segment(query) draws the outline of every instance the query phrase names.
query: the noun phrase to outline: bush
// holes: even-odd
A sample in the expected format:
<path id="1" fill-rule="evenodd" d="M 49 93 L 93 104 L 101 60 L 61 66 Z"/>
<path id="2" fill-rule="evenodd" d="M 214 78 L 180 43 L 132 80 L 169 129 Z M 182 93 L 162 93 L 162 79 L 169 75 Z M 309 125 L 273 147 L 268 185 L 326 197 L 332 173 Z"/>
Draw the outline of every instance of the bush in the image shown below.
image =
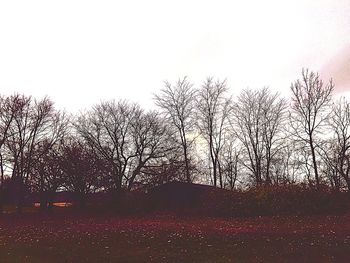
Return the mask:
<path id="1" fill-rule="evenodd" d="M 302 185 L 267 186 L 252 188 L 246 191 L 232 191 L 221 189 L 206 185 L 172 182 L 152 189 L 147 193 L 136 191 L 121 191 L 117 193 L 102 193 L 98 199 L 96 195 L 91 205 L 100 207 L 101 211 L 111 211 L 120 214 L 142 215 L 146 213 L 163 212 L 184 215 L 222 217 L 239 217 L 273 215 L 306 215 L 329 214 L 339 214 L 349 211 L 350 197 L 349 193 L 332 192 L 329 188 L 324 187 L 317 191 Z"/>
<path id="2" fill-rule="evenodd" d="M 349 210 L 349 194 L 345 193 L 333 192 L 328 189 L 315 190 L 298 185 L 290 185 L 288 186 L 273 186 L 253 188 L 243 192 L 223 192 L 218 194 L 213 191 L 202 197 L 202 205 L 201 212 L 204 213 L 222 216 L 249 216 L 272 215 L 300 215 L 323 214 L 336 214 L 343 213 Z"/>

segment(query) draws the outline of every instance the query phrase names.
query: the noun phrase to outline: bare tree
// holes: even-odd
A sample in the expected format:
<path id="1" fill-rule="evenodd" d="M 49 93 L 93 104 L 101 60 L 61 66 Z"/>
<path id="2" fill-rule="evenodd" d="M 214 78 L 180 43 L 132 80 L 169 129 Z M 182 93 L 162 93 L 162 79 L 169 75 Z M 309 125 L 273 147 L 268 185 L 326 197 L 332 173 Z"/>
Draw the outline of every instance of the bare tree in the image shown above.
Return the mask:
<path id="1" fill-rule="evenodd" d="M 265 175 L 265 179 L 267 184 L 271 184 L 271 169 L 272 163 L 279 152 L 284 146 L 285 138 L 284 134 L 282 132 L 284 127 L 286 114 L 286 101 L 282 98 L 280 98 L 278 93 L 272 94 L 270 92 L 267 88 L 261 90 L 262 93 L 266 93 L 266 97 L 264 99 L 262 110 L 263 116 L 262 114 L 263 124 L 262 126 L 263 130 L 263 140 L 265 147 L 265 158 L 266 162 Z"/>
<path id="2" fill-rule="evenodd" d="M 333 138 L 329 140 L 324 140 L 320 149 L 320 154 L 322 157 L 323 164 L 321 167 L 321 171 L 325 178 L 327 178 L 331 187 L 336 191 L 341 191 L 344 187 L 344 185 L 347 185 L 345 177 L 340 173 L 341 165 L 341 158 L 338 157 L 342 154 L 338 143 L 336 139 Z M 345 184 L 343 183 L 345 179 Z M 346 173 L 346 168 L 345 171 Z"/>
<path id="3" fill-rule="evenodd" d="M 292 140 L 288 138 L 284 138 L 283 144 L 282 144 L 280 149 L 277 153 L 272 160 L 272 167 L 271 171 L 272 177 L 271 177 L 273 184 L 281 185 L 289 184 L 293 184 L 297 183 L 299 175 L 301 171 L 300 151 L 298 149 L 298 145 Z"/>
<path id="4" fill-rule="evenodd" d="M 133 123 L 131 131 L 133 140 L 133 145 L 130 146 L 134 148 L 135 156 L 131 163 L 134 165 L 126 177 L 128 188 L 130 191 L 137 176 L 139 176 L 143 168 L 145 168 L 148 163 L 152 162 L 158 162 L 158 160 L 163 160 L 167 154 L 176 148 L 171 144 L 175 141 L 172 139 L 171 134 L 164 123 L 163 119 L 159 117 L 158 113 L 154 111 L 146 113 L 140 112 L 139 113 Z"/>
<path id="5" fill-rule="evenodd" d="M 307 69 L 303 69 L 301 79 L 296 81 L 291 85 L 292 96 L 291 115 L 290 113 L 291 121 L 291 126 L 293 134 L 297 139 L 302 141 L 310 148 L 314 175 L 317 189 L 319 189 L 320 181 L 316 154 L 317 142 L 317 135 L 321 133 L 326 120 L 328 116 L 327 110 L 331 99 L 332 92 L 334 88 L 334 85 L 331 79 L 325 86 L 317 73 L 311 72 Z"/>
<path id="6" fill-rule="evenodd" d="M 45 145 L 42 146 L 50 150 L 41 151 L 43 150 L 38 149 L 39 153 L 32 167 L 31 178 L 31 182 L 33 191 L 39 194 L 40 202 L 40 209 L 45 210 L 53 207 L 53 200 L 56 193 L 59 188 L 64 186 L 65 180 L 64 172 L 62 168 L 62 163 L 63 157 L 62 152 L 63 148 L 61 143 L 60 145 L 55 145 L 55 147 L 49 147 Z"/>
<path id="7" fill-rule="evenodd" d="M 322 153 L 325 158 L 328 167 L 328 171 L 332 176 L 331 178 L 336 188 L 340 188 L 341 183 L 337 175 L 339 174 L 340 176 L 345 182 L 347 186 L 348 190 L 350 190 L 350 103 L 344 98 L 342 98 L 332 105 L 332 110 L 331 114 L 328 119 L 328 123 L 332 133 L 333 139 L 327 140 L 328 144 L 328 148 L 327 146 L 322 149 Z"/>
<path id="8" fill-rule="evenodd" d="M 213 175 L 213 183 L 216 187 L 218 178 L 219 180 L 220 187 L 223 188 L 223 183 L 222 169 L 220 161 L 220 153 L 225 142 L 225 137 L 227 134 L 228 128 L 228 119 L 230 111 L 231 98 L 226 98 L 225 96 L 228 89 L 227 86 L 226 81 L 214 81 L 213 78 L 208 78 L 199 89 L 197 99 L 197 114 L 196 112 L 197 123 L 200 133 L 206 141 L 208 146 Z"/>
<path id="9" fill-rule="evenodd" d="M 62 147 L 65 140 L 69 135 L 70 129 L 69 122 L 70 120 L 64 112 L 57 111 L 52 113 L 51 118 L 48 120 L 50 124 L 50 132 L 45 135 L 35 146 L 31 154 L 31 158 L 33 161 L 28 168 L 30 171 L 30 180 L 32 184 L 34 184 L 35 191 L 39 193 L 41 201 L 41 209 L 51 208 L 53 199 L 56 191 L 63 183 L 62 169 L 60 167 L 60 162 Z"/>
<path id="10" fill-rule="evenodd" d="M 167 157 L 163 160 L 158 161 L 154 164 L 152 163 L 146 166 L 143 170 L 140 177 L 141 177 L 140 181 L 144 186 L 149 188 L 171 182 L 176 181 L 187 182 L 186 173 L 185 169 L 184 161 L 176 157 L 179 157 L 171 154 L 170 158 Z M 193 172 L 193 167 L 190 167 L 192 174 Z M 182 151 L 181 154 L 182 156 Z"/>
<path id="11" fill-rule="evenodd" d="M 113 182 L 117 191 L 121 189 L 128 165 L 130 159 L 136 156 L 136 155 L 129 146 L 132 139 L 130 136 L 131 125 L 133 120 L 140 110 L 139 106 L 134 104 L 129 104 L 124 101 L 115 102 L 114 100 L 109 102 L 103 102 L 97 105 L 91 110 L 80 116 L 79 117 L 75 125 L 78 132 L 95 151 L 99 155 L 110 163 Z"/>
<path id="12" fill-rule="evenodd" d="M 195 96 L 196 93 L 191 83 L 189 83 L 186 77 L 181 80 L 178 80 L 175 85 L 171 85 L 169 82 L 165 82 L 165 87 L 161 91 L 159 95 L 155 95 L 155 104 L 160 107 L 166 115 L 167 119 L 172 126 L 176 129 L 183 152 L 183 157 L 185 165 L 186 178 L 188 183 L 192 181 L 190 170 L 190 152 L 193 141 L 191 137 L 194 137 L 194 119 L 193 119 Z"/>
<path id="13" fill-rule="evenodd" d="M 17 100 L 20 95 L 16 94 L 8 97 L 0 96 L 0 132 L 1 136 L 0 141 L 0 213 L 2 213 L 3 205 L 2 203 L 3 199 L 3 193 L 2 189 L 5 179 L 5 162 L 4 157 L 6 149 L 4 149 L 6 145 L 7 140 L 11 135 L 9 131 L 11 125 L 17 110 Z"/>
<path id="14" fill-rule="evenodd" d="M 231 190 L 234 190 L 237 184 L 239 171 L 240 169 L 240 161 L 241 149 L 235 142 L 235 140 L 231 140 L 228 142 L 226 142 L 221 153 L 221 158 L 220 156 L 221 161 L 222 171 L 224 179 L 224 184 L 225 188 L 227 188 Z"/>
<path id="15" fill-rule="evenodd" d="M 244 162 L 245 166 L 253 175 L 255 179 L 255 183 L 258 185 L 271 183 L 271 165 L 274 158 L 281 148 L 283 142 L 282 127 L 285 115 L 286 104 L 283 98 L 279 98 L 278 93 L 272 94 L 267 87 L 259 90 L 255 90 L 247 89 L 242 91 L 237 100 L 233 106 L 233 116 L 231 124 L 236 136 L 242 143 L 246 154 L 248 158 L 248 162 Z"/>
<path id="16" fill-rule="evenodd" d="M 12 170 L 12 174 L 11 178 L 15 179 L 21 182 L 25 185 L 29 184 L 30 175 L 32 168 L 33 162 L 35 162 L 34 153 L 38 147 L 43 150 L 45 149 L 39 146 L 46 142 L 52 142 L 44 145 L 51 145 L 57 137 L 57 133 L 62 130 L 56 126 L 57 130 L 55 130 L 53 124 L 57 119 L 56 112 L 53 106 L 53 102 L 47 98 L 41 100 L 37 100 L 23 95 L 13 97 L 12 103 L 16 109 L 9 131 L 11 135 L 6 142 L 9 155 L 9 162 Z M 22 206 L 23 196 L 19 196 L 18 210 L 20 213 Z"/>
<path id="17" fill-rule="evenodd" d="M 73 192 L 76 196 L 80 207 L 84 207 L 86 204 L 86 198 L 88 194 L 96 191 L 100 186 L 99 182 L 100 174 L 104 172 L 103 169 L 103 162 L 96 156 L 91 148 L 83 142 L 76 139 L 72 139 L 64 145 L 60 163 L 61 170 L 63 171 L 63 184 L 66 189 Z"/>
<path id="18" fill-rule="evenodd" d="M 14 95 L 10 97 L 0 97 L 0 127 L 1 131 L 0 146 L 0 159 L 1 177 L 0 184 L 1 186 L 4 181 L 4 172 L 3 153 L 3 149 L 6 141 L 10 135 L 9 133 L 10 125 L 11 125 L 15 115 L 17 108 L 15 103 L 19 95 Z"/>
<path id="19" fill-rule="evenodd" d="M 78 132 L 95 151 L 102 158 L 109 162 L 111 169 L 112 179 L 118 192 L 125 184 L 129 190 L 137 177 L 145 165 L 152 160 L 161 158 L 173 147 L 171 144 L 171 138 L 165 125 L 156 112 L 144 113 L 142 109 L 136 104 L 130 104 L 124 101 L 112 101 L 108 102 L 104 102 L 96 106 L 84 115 L 80 116 L 75 126 Z"/>

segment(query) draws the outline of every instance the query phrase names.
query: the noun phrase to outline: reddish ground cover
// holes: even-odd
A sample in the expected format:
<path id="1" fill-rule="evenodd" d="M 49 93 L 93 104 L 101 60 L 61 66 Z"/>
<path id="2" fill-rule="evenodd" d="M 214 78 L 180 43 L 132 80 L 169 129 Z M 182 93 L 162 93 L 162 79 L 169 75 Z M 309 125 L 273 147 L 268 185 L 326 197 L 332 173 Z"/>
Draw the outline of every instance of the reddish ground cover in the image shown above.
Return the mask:
<path id="1" fill-rule="evenodd" d="M 310 216 L 306 217 L 296 216 L 248 218 L 230 219 L 193 218 L 181 218 L 169 215 L 160 215 L 138 218 L 107 216 L 69 215 L 56 215 L 48 216 L 36 214 L 22 217 L 16 216 L 7 216 L 0 219 L 0 262 L 157 262 L 308 262 L 350 262 L 350 215 L 336 216 Z"/>

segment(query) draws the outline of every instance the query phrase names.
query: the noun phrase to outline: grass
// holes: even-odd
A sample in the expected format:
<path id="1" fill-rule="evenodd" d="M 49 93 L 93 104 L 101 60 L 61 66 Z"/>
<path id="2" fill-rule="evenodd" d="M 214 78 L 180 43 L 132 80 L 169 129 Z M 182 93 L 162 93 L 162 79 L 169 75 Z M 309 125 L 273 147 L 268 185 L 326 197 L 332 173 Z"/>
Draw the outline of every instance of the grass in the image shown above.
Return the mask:
<path id="1" fill-rule="evenodd" d="M 350 262 L 350 215 L 334 216 L 294 216 L 229 219 L 185 217 L 179 217 L 171 215 L 150 215 L 146 217 L 119 217 L 111 215 L 97 215 L 65 213 L 57 213 L 50 215 L 33 213 L 22 216 L 14 215 L 7 215 L 0 218 L 0 263 L 12 262 L 105 262 Z"/>

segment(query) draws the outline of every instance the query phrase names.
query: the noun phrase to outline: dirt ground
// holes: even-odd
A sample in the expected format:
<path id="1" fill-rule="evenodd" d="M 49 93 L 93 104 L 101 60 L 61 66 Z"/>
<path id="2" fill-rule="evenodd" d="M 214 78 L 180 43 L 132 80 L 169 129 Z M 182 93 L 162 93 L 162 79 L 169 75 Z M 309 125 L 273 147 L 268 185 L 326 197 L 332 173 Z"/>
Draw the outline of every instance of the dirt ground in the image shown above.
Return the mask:
<path id="1" fill-rule="evenodd" d="M 187 218 L 170 215 L 155 215 L 144 217 L 119 217 L 111 215 L 62 214 L 45 215 L 41 214 L 23 215 L 8 215 L 0 218 L 0 262 L 101 262 L 281 262 L 350 262 L 350 215 L 334 216 L 293 216 L 228 219 L 206 218 Z"/>

